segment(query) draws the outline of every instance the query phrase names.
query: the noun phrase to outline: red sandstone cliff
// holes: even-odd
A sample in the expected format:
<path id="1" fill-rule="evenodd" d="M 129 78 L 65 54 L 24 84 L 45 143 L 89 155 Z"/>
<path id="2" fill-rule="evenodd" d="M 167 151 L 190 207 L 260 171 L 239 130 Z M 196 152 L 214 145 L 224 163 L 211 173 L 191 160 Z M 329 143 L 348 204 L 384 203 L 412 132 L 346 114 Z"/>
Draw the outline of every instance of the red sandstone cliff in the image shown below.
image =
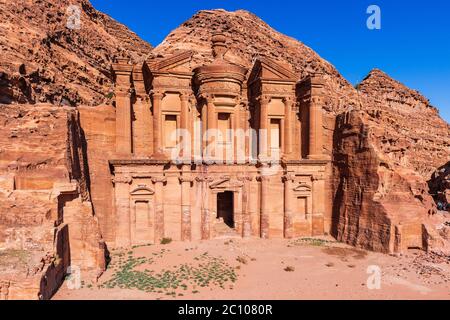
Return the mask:
<path id="1" fill-rule="evenodd" d="M 106 15 L 94 9 L 87 0 L 35 0 L 0 0 L 0 103 L 6 104 L 15 103 L 46 103 L 75 106 L 80 104 L 95 105 L 111 102 L 111 66 L 113 58 L 118 55 L 130 56 L 134 61 L 142 60 L 150 52 L 152 47 L 129 30 Z M 68 29 L 67 24 L 73 13 L 67 10 L 71 4 L 80 9 L 81 24 L 79 29 Z"/>

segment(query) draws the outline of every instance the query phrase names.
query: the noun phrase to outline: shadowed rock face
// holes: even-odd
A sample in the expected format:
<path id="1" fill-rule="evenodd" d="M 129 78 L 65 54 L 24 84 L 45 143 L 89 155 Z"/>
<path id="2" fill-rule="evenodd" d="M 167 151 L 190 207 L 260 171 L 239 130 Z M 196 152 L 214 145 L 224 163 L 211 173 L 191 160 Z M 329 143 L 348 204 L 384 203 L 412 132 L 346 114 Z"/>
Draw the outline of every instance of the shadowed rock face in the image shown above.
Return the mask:
<path id="1" fill-rule="evenodd" d="M 20 0 L 16 1 L 0 0 L 0 19 L 2 23 L 0 35 L 0 103 L 50 103 L 58 105 L 97 105 L 111 100 L 111 89 L 112 83 L 110 68 L 113 58 L 118 55 L 130 56 L 135 61 L 142 59 L 151 51 L 151 46 L 126 28 L 109 17 L 95 10 L 88 1 L 82 0 L 46 0 L 34 1 Z M 72 21 L 69 15 L 74 11 L 67 11 L 71 4 L 80 10 L 81 23 L 79 29 L 69 29 L 66 24 Z"/>

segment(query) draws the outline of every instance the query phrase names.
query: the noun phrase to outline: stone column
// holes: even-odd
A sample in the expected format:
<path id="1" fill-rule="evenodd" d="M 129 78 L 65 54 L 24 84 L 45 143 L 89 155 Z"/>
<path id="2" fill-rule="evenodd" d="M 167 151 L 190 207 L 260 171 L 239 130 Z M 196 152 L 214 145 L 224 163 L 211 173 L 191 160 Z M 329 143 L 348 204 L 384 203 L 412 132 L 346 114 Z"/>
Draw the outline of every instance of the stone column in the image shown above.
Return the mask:
<path id="1" fill-rule="evenodd" d="M 133 67 L 129 62 L 128 59 L 117 59 L 117 63 L 113 64 L 113 68 L 115 76 L 116 115 L 116 152 L 122 154 L 130 154 L 133 152 L 132 147 L 132 141 L 131 102 L 131 78 Z"/>
<path id="2" fill-rule="evenodd" d="M 242 189 L 242 238 L 250 238 L 252 234 L 251 219 L 250 204 L 251 202 L 250 183 L 252 179 L 248 176 L 237 177 L 238 179 L 243 184 Z"/>
<path id="3" fill-rule="evenodd" d="M 266 239 L 270 238 L 269 237 L 269 218 L 268 205 L 270 177 L 262 175 L 258 177 L 258 178 L 261 183 L 261 192 L 260 215 L 260 232 L 261 238 Z"/>
<path id="4" fill-rule="evenodd" d="M 158 177 L 152 177 L 152 182 L 154 183 L 155 189 L 154 199 L 155 221 L 154 227 L 155 243 L 159 243 L 161 239 L 165 237 L 164 222 L 164 184 L 168 180 L 162 176 Z"/>
<path id="5" fill-rule="evenodd" d="M 153 91 L 152 95 L 153 103 L 153 135 L 154 153 L 159 154 L 163 153 L 162 140 L 162 121 L 161 104 L 164 94 L 160 91 Z"/>
<path id="6" fill-rule="evenodd" d="M 312 193 L 313 197 L 312 202 L 312 236 L 324 235 L 324 204 L 325 182 L 325 177 L 323 173 L 317 173 L 312 176 Z"/>
<path id="7" fill-rule="evenodd" d="M 268 155 L 268 140 L 269 136 L 268 127 L 268 106 L 271 99 L 267 96 L 261 96 L 260 99 L 260 117 L 259 130 L 260 128 L 259 135 L 259 155 L 260 159 L 267 159 Z"/>
<path id="8" fill-rule="evenodd" d="M 180 129 L 182 130 L 183 134 L 183 144 L 182 157 L 184 161 L 189 160 L 191 159 L 186 159 L 187 156 L 192 155 L 192 149 L 191 141 L 184 141 L 184 138 L 189 138 L 193 135 L 190 131 L 190 121 L 189 102 L 190 98 L 189 94 L 185 93 L 182 93 L 180 97 L 181 101 L 181 108 Z M 186 150 L 186 148 L 187 148 L 191 149 L 191 150 Z M 187 136 L 188 131 L 189 132 L 189 136 Z"/>
<path id="9" fill-rule="evenodd" d="M 310 77 L 310 88 L 309 111 L 309 124 L 310 128 L 309 133 L 309 152 L 308 159 L 323 159 L 323 124 L 322 107 L 324 103 L 323 100 L 323 93 L 322 93 L 324 85 L 320 76 L 318 75 L 314 75 Z"/>
<path id="10" fill-rule="evenodd" d="M 217 117 L 215 105 L 213 100 L 213 96 L 209 95 L 208 94 L 207 101 L 207 131 L 217 129 Z M 208 139 L 207 144 L 208 146 L 208 150 L 210 150 L 210 155 L 211 157 L 215 157 L 216 153 L 216 139 L 213 135 L 209 134 L 208 135 Z"/>
<path id="11" fill-rule="evenodd" d="M 292 110 L 293 100 L 290 98 L 286 98 L 284 99 L 285 111 L 285 116 L 284 127 L 285 131 L 284 138 L 285 136 L 284 143 L 284 151 L 285 155 L 291 155 L 292 151 L 292 146 L 293 142 L 292 137 L 292 133 L 295 128 L 295 126 L 292 120 Z"/>
<path id="12" fill-rule="evenodd" d="M 192 241 L 191 224 L 191 212 L 190 195 L 191 185 L 193 181 L 189 173 L 183 171 L 183 175 L 179 178 L 181 185 L 181 241 Z"/>
<path id="13" fill-rule="evenodd" d="M 288 174 L 283 177 L 284 183 L 284 236 L 287 240 L 293 238 L 294 233 L 293 226 L 293 221 L 292 217 L 293 213 L 293 203 L 292 205 L 293 197 L 293 186 L 292 186 L 294 179 L 294 175 Z"/>
<path id="14" fill-rule="evenodd" d="M 130 200 L 129 196 L 130 192 L 130 185 L 132 182 L 132 178 L 128 176 L 118 176 L 113 179 L 115 194 L 115 213 L 116 217 L 115 221 L 116 227 L 116 237 L 115 246 L 125 248 L 131 246 L 131 225 L 130 204 Z"/>
<path id="15" fill-rule="evenodd" d="M 210 177 L 201 176 L 203 177 L 197 177 L 196 180 L 199 183 L 201 183 L 201 188 L 202 194 L 200 195 L 201 199 L 201 240 L 209 240 L 211 236 L 210 205 L 210 194 L 209 183 L 214 180 Z"/>

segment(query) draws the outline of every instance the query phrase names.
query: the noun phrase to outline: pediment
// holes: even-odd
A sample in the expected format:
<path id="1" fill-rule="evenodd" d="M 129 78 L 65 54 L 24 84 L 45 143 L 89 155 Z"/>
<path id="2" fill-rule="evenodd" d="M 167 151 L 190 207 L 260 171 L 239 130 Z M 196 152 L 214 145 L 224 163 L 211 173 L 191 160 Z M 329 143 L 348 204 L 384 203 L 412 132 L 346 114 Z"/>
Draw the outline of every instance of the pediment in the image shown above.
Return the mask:
<path id="1" fill-rule="evenodd" d="M 294 188 L 295 193 L 296 192 L 310 192 L 312 191 L 311 187 L 305 184 L 301 184 Z"/>
<path id="2" fill-rule="evenodd" d="M 238 188 L 243 186 L 243 183 L 239 181 L 235 180 L 231 180 L 231 178 L 225 177 L 226 178 L 219 179 L 215 181 L 214 181 L 210 184 L 210 188 L 213 189 L 225 189 L 223 190 L 229 189 L 233 189 Z"/>
<path id="3" fill-rule="evenodd" d="M 279 63 L 269 58 L 265 57 L 261 57 L 256 60 L 252 73 L 251 78 L 256 79 L 258 78 L 270 80 L 289 81 L 296 82 L 296 75 L 286 67 L 283 66 Z"/>
<path id="4" fill-rule="evenodd" d="M 135 196 L 147 196 L 152 195 L 155 193 L 153 189 L 143 186 L 142 186 L 133 190 L 130 194 L 130 195 Z"/>
<path id="5" fill-rule="evenodd" d="M 191 68 L 190 64 L 193 55 L 193 51 L 180 51 L 169 57 L 161 59 L 151 59 L 146 62 L 149 68 L 153 72 L 175 72 L 173 73 L 182 72 L 191 72 Z"/>

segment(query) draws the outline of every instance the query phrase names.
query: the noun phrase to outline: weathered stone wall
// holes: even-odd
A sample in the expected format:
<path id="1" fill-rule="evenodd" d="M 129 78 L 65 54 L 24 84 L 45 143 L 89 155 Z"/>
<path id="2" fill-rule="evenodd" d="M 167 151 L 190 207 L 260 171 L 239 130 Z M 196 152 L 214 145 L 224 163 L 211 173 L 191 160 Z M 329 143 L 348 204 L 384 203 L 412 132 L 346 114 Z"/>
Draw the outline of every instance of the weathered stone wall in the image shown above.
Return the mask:
<path id="1" fill-rule="evenodd" d="M 375 148 L 376 142 L 375 127 L 370 127 L 367 114 L 362 111 L 356 111 L 343 114 L 337 117 L 336 123 L 333 165 L 334 186 L 332 234 L 339 240 L 361 247 L 382 252 L 400 252 L 412 246 L 430 250 L 424 228 L 431 222 L 430 217 L 435 211 L 435 207 L 429 193 L 428 186 L 416 172 L 406 169 L 401 169 L 393 167 L 386 156 Z"/>
<path id="2" fill-rule="evenodd" d="M 111 172 L 108 161 L 114 158 L 115 152 L 115 108 L 111 106 L 100 106 L 98 107 L 79 107 L 80 119 L 81 126 L 86 140 L 87 156 L 89 165 L 90 181 L 90 193 L 95 213 L 99 220 L 101 232 L 106 241 L 113 241 L 114 237 L 115 221 L 113 211 L 113 190 L 111 176 Z"/>
<path id="3" fill-rule="evenodd" d="M 5 298 L 49 298 L 60 285 L 70 264 L 75 264 L 87 272 L 84 276 L 95 278 L 105 267 L 105 246 L 100 234 L 90 203 L 89 186 L 84 138 L 78 122 L 78 113 L 75 109 L 45 105 L 32 106 L 26 105 L 0 106 L 1 135 L 0 170 L 1 181 L 0 190 L 0 282 L 4 283 L 2 291 Z M 11 261 L 16 266 L 11 269 Z"/>

